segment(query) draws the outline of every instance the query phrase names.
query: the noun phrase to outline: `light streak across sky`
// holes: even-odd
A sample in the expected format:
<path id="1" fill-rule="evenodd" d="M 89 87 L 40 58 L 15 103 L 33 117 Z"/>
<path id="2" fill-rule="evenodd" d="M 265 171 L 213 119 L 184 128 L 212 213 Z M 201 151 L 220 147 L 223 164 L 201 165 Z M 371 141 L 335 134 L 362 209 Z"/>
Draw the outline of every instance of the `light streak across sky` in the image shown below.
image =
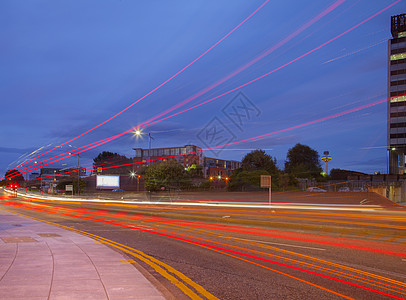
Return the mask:
<path id="1" fill-rule="evenodd" d="M 386 98 L 377 101 L 350 109 L 345 111 L 321 118 L 307 122 L 287 128 L 271 132 L 257 136 L 233 142 L 204 149 L 200 151 L 207 151 L 215 149 L 238 144 L 252 141 L 269 137 L 270 136 L 275 135 L 308 126 L 340 117 L 349 114 L 369 108 L 387 102 Z M 131 163 L 113 166 L 103 168 L 106 169 L 114 168 L 155 161 L 177 157 L 185 155 L 190 155 L 196 152 L 188 152 L 188 153 L 157 158 L 157 159 L 146 160 L 145 162 L 141 162 Z M 79 150 L 79 151 L 71 155 L 75 155 L 89 150 L 95 147 L 99 146 L 99 144 L 92 143 L 88 148 Z M 66 158 L 66 156 L 52 161 L 44 165 L 52 164 L 53 163 Z M 23 174 L 31 171 L 41 167 L 42 166 L 37 166 L 36 168 L 21 172 Z M 92 169 L 87 171 L 95 171 L 98 169 L 92 167 Z M 104 145 L 105 140 L 99 143 Z"/>
<path id="2" fill-rule="evenodd" d="M 235 27 L 218 41 L 200 55 L 195 59 L 173 75 L 155 88 L 119 112 L 101 123 L 97 125 L 77 136 L 49 150 L 23 163 L 22 165 L 26 164 L 40 157 L 57 149 L 62 146 L 67 144 L 87 134 L 117 117 L 139 102 L 153 93 L 169 82 L 187 69 L 204 56 L 224 40 L 245 23 L 266 5 L 270 0 L 266 0 L 253 12 Z"/>
<path id="3" fill-rule="evenodd" d="M 166 120 L 182 113 L 204 105 L 203 105 L 258 81 L 267 76 L 287 67 L 316 51 L 321 50 L 324 46 L 328 44 L 331 46 L 321 51 L 320 57 L 325 56 L 325 54 L 328 51 L 331 53 L 331 48 L 335 46 L 341 48 L 351 49 L 347 46 L 342 46 L 347 40 L 354 40 L 354 38 L 359 38 L 369 32 L 376 33 L 376 27 L 370 25 L 376 25 L 377 23 L 382 22 L 383 18 L 382 16 L 371 22 L 366 26 L 362 26 L 362 29 L 356 31 L 358 33 L 349 35 L 345 39 L 340 39 L 340 42 L 337 43 L 331 43 L 346 34 L 353 31 L 355 28 L 360 28 L 361 26 L 373 18 L 381 14 L 383 11 L 386 11 L 393 7 L 395 4 L 401 3 L 401 1 L 387 2 L 388 6 L 382 9 L 382 6 L 374 4 L 367 9 L 363 10 L 363 13 L 356 15 L 357 9 L 360 9 L 365 0 L 355 1 L 357 2 L 349 3 L 349 2 L 331 0 L 328 4 L 322 3 L 322 5 L 315 5 L 301 16 L 301 18 L 297 18 L 297 15 L 295 15 L 294 10 L 291 11 L 292 19 L 290 19 L 290 24 L 294 26 L 285 27 L 282 35 L 277 35 L 275 39 L 275 36 L 269 35 L 267 37 L 273 37 L 270 39 L 276 41 L 275 44 L 269 47 L 269 42 L 267 46 L 264 42 L 260 46 L 251 43 L 249 46 L 252 46 L 252 51 L 249 52 L 250 54 L 232 64 L 231 70 L 235 70 L 230 73 L 230 69 L 226 70 L 223 69 L 223 72 L 218 72 L 219 78 L 222 78 L 210 86 L 210 83 L 208 83 L 208 88 L 200 90 L 206 92 L 231 78 L 233 74 L 236 74 L 258 62 L 261 59 L 283 45 L 283 46 L 294 37 L 296 42 L 295 48 L 289 47 L 289 56 L 282 55 L 279 58 L 282 58 L 282 65 L 269 71 L 267 70 L 262 75 L 258 76 L 258 73 L 260 74 L 264 72 L 264 65 L 262 66 L 257 65 L 255 73 L 249 73 L 258 76 L 250 81 L 226 92 L 218 91 L 223 94 L 218 95 L 214 94 L 212 99 L 206 100 L 194 106 L 175 113 L 176 114 L 165 116 L 175 110 L 179 109 L 191 101 L 191 97 L 198 95 L 203 95 L 204 93 L 198 92 L 198 94 L 194 91 L 189 94 L 194 95 L 188 97 L 188 91 L 183 92 L 180 99 L 186 99 L 178 102 L 176 105 L 169 109 L 167 109 L 162 113 L 157 112 L 158 107 L 164 107 L 159 105 L 154 106 L 154 109 L 150 109 L 148 112 L 153 114 L 159 113 L 153 117 L 145 117 L 146 114 L 140 118 L 141 114 L 137 112 L 133 112 L 137 114 L 137 118 L 133 119 L 132 124 L 136 120 L 140 125 L 132 128 L 145 128 Z M 269 9 L 261 9 L 264 8 L 268 2 L 260 2 L 257 7 L 249 6 L 250 12 L 246 10 L 240 10 L 240 14 L 230 14 L 234 16 L 232 22 L 223 22 L 223 26 L 221 28 L 226 28 L 228 24 L 235 24 L 244 18 L 249 19 L 254 14 L 256 14 L 255 20 L 253 17 L 252 21 L 244 23 L 244 28 L 242 28 L 233 36 L 233 39 L 228 40 L 226 43 L 222 43 L 222 47 L 218 48 L 219 51 L 212 52 L 213 56 L 211 55 L 207 57 L 207 61 L 218 60 L 219 58 L 222 58 L 215 55 L 219 55 L 224 49 L 222 48 L 230 49 L 229 44 L 234 42 L 243 36 L 248 32 L 252 35 L 256 34 L 254 28 L 268 23 L 269 20 L 264 23 L 265 17 L 270 13 L 275 13 L 276 10 L 272 10 L 274 8 L 274 3 L 269 2 Z M 89 150 L 114 140 L 122 136 L 131 131 L 131 130 L 80 147 L 77 150 L 71 151 L 72 156 L 84 152 L 80 150 Z M 318 34 L 317 39 L 313 33 L 307 35 L 305 39 L 297 39 L 300 36 L 306 35 L 306 33 L 303 31 L 312 25 L 320 21 L 320 24 L 318 23 L 318 30 L 316 31 L 321 34 Z M 300 69 L 302 65 L 309 65 L 309 63 L 313 63 L 317 57 L 314 56 L 308 60 L 303 61 L 300 64 L 295 64 L 294 68 L 289 68 L 289 72 L 296 72 Z M 349 100 L 342 101 L 343 107 L 350 105 L 348 103 L 356 103 L 354 102 L 357 91 L 352 91 Z M 332 30 L 331 31 L 341 33 L 334 38 L 329 40 L 330 26 Z M 68 153 L 56 155 L 55 158 L 71 157 Z M 196 75 L 194 73 L 197 73 L 201 71 L 200 69 L 196 70 L 193 68 L 187 75 Z M 48 162 L 52 161 L 54 158 L 48 158 L 41 162 L 38 162 L 40 164 L 46 163 L 48 165 Z M 206 58 L 205 61 L 199 63 L 199 68 L 206 68 Z M 387 14 L 394 14 L 396 11 L 391 10 L 385 14 L 383 14 L 385 19 L 388 19 Z M 360 23 L 356 23 L 360 21 L 359 17 L 361 15 L 361 18 L 366 18 L 368 15 L 365 14 L 371 14 L 371 16 Z M 331 64 L 332 66 L 329 66 L 330 64 L 324 64 L 328 66 L 322 68 L 336 68 L 337 64 Z M 153 99 L 155 101 L 161 101 L 159 99 L 166 95 L 153 95 L 158 99 Z M 322 9 L 323 6 L 328 7 L 318 14 L 314 13 L 318 9 Z M 201 44 L 198 49 L 190 53 L 201 53 Z M 268 97 L 272 101 L 273 97 L 270 97 L 269 93 L 261 98 L 260 101 L 263 101 L 264 97 Z M 262 136 L 258 135 L 258 130 L 254 130 L 251 135 L 253 136 Z M 299 26 L 294 24 L 300 24 L 298 22 L 291 22 L 292 20 L 300 20 L 303 25 Z M 318 108 L 318 115 L 326 114 L 326 111 L 323 112 Z M 289 125 L 282 123 L 280 127 L 284 128 L 284 127 L 289 128 Z M 361 97 L 364 99 L 369 98 L 370 94 L 366 94 Z M 303 42 L 304 40 L 306 43 L 303 48 L 301 44 L 298 44 L 299 41 Z M 372 49 L 372 48 L 379 48 L 371 46 L 371 51 L 368 51 L 368 55 L 374 50 L 376 52 L 376 49 Z M 171 65 L 171 68 L 173 70 L 173 66 L 179 65 L 178 62 L 175 62 Z M 256 90 L 254 88 L 265 84 L 264 83 L 260 83 L 250 90 Z M 328 14 L 329 15 L 327 19 L 329 20 L 320 20 Z M 258 31 L 258 36 L 263 35 L 264 31 Z M 211 36 L 217 36 L 213 32 L 207 33 Z M 348 94 L 348 91 L 343 90 L 341 94 Z M 317 63 L 322 64 L 325 59 L 322 59 Z M 361 52 L 365 47 L 358 46 Z M 272 83 L 275 80 L 278 81 L 279 75 L 278 78 L 272 78 Z M 142 122 L 142 118 L 149 119 L 150 120 Z M 381 144 L 382 141 L 376 140 L 375 143 Z M 366 144 L 356 146 L 360 149 Z M 341 8 L 333 13 L 333 10 L 339 7 Z M 386 35 L 389 35 L 389 28 L 386 30 Z M 275 151 L 281 151 L 279 145 Z M 292 60 L 292 54 L 294 54 L 296 58 Z M 356 43 L 353 43 L 352 46 L 358 47 Z M 378 94 L 378 91 L 373 91 L 373 94 Z M 158 82 L 165 82 L 160 78 Z M 260 14 L 257 14 L 259 10 L 263 11 Z M 190 84 L 197 81 L 193 79 Z M 32 166 L 25 169 L 24 171 L 30 169 Z M 385 32 L 383 28 L 379 32 Z M 314 49 L 314 45 L 320 45 Z M 142 110 L 146 104 L 142 104 Z M 31 158 L 33 155 L 31 154 L 27 156 Z M 252 12 L 248 18 L 245 17 Z M 44 118 L 47 118 L 48 115 L 45 114 Z M 237 159 L 235 157 L 230 157 L 231 159 Z M 307 39 L 308 36 L 311 36 L 311 39 Z M 190 59 L 188 61 L 193 62 L 193 59 Z M 258 72 L 261 66 L 262 71 Z M 233 153 L 230 153 L 231 156 L 235 156 Z M 368 146 L 374 146 L 374 144 L 370 144 Z M 32 158 L 32 161 L 36 159 L 36 157 Z M 253 53 L 262 53 L 253 55 Z M 269 128 L 275 128 L 274 125 Z M 158 139 L 158 142 L 164 143 Z M 337 26 L 340 21 L 341 23 L 339 26 Z M 283 62 L 288 61 L 285 65 Z M 346 28 L 350 28 L 343 32 Z M 275 32 L 277 32 L 276 27 L 275 27 Z M 96 126 L 101 126 L 102 123 Z M 128 141 L 125 141 L 126 144 L 128 144 Z M 278 162 L 281 159 L 278 157 Z M 46 153 L 40 154 L 42 156 Z M 186 120 L 188 117 L 185 115 Z M 283 143 L 284 146 L 287 142 Z M 281 10 L 281 16 L 283 15 Z M 211 66 L 207 65 L 207 68 Z M 286 71 L 280 75 L 283 75 Z M 168 74 L 163 72 L 162 74 Z M 147 91 L 151 89 L 149 87 Z M 147 123 L 153 120 L 153 122 Z M 167 126 L 167 125 L 161 125 L 161 126 Z M 175 142 L 178 142 L 179 138 Z M 279 13 L 279 8 L 278 8 L 278 13 Z M 353 24 L 358 24 L 354 26 Z M 308 49 L 313 49 L 308 51 Z M 354 58 L 349 58 L 349 60 Z M 342 61 L 347 61 L 347 59 Z M 299 87 L 301 83 L 299 82 Z M 17 162 L 20 163 L 21 160 Z M 204 45 L 207 45 L 207 42 Z M 207 51 L 210 51 L 210 48 Z M 171 87 L 168 87 L 169 90 Z M 294 90 L 296 87 L 293 87 Z M 331 93 L 334 94 L 334 91 Z M 376 115 L 376 112 L 373 113 Z M 141 121 L 138 121 L 139 118 Z M 25 162 L 26 165 L 28 162 Z"/>
<path id="4" fill-rule="evenodd" d="M 183 106 L 218 86 L 246 69 L 257 62 L 270 54 L 285 44 L 305 30 L 342 4 L 345 0 L 338 0 L 335 2 L 313 18 L 300 27 L 281 41 L 271 47 L 263 53 L 244 65 L 222 79 L 187 99 L 175 105 L 171 108 L 162 113 L 161 113 L 139 125 L 138 127 L 142 128 L 154 123 L 153 121 L 169 113 L 178 108 Z M 208 50 L 184 68 L 162 84 L 152 91 L 129 106 L 119 113 L 109 119 L 78 136 L 64 143 L 49 150 L 22 164 L 23 165 L 28 163 L 33 160 L 53 151 L 59 147 L 72 141 L 90 132 L 116 117 L 159 88 L 181 73 L 218 44 L 234 31 L 252 16 L 268 2 L 266 1 L 261 6 L 242 22 Z M 47 159 L 40 162 L 42 163 L 51 159 Z M 122 134 L 130 132 L 131 130 Z M 26 168 L 20 171 L 28 169 Z M 64 155 L 62 154 L 58 156 Z"/>
<path id="5" fill-rule="evenodd" d="M 345 54 L 329 60 L 322 63 L 324 64 L 332 62 L 340 59 L 345 58 L 352 55 L 357 54 L 363 51 L 371 48 L 384 43 L 387 43 L 387 39 L 384 39 L 380 41 L 371 45 L 355 50 Z"/>
<path id="6" fill-rule="evenodd" d="M 370 20 L 383 12 L 399 2 L 401 1 L 399 0 L 389 5 L 362 21 L 336 36 L 309 51 L 271 71 L 264 74 L 250 81 L 228 91 L 201 103 L 184 110 L 171 115 L 149 123 L 139 127 L 142 128 L 162 121 L 193 109 L 208 103 L 255 82 L 283 68 L 288 66 L 293 63 L 305 57 L 327 45 L 364 24 Z M 130 132 L 134 130 L 133 128 L 128 130 L 109 138 L 104 139 L 104 141 L 100 141 L 100 143 L 93 143 L 94 146 L 89 147 L 82 151 L 76 152 L 76 154 L 89 150 L 113 140 Z M 242 140 L 245 141 L 255 140 L 264 136 L 259 136 L 260 137 L 251 138 Z M 305 125 L 298 125 L 291 128 L 294 129 L 308 125 L 306 122 Z M 315 20 L 319 19 L 323 15 L 325 15 L 325 11 L 317 16 Z M 222 147 L 226 146 L 243 142 L 240 141 L 232 143 L 226 145 L 222 145 Z M 306 27 L 310 26 L 314 21 L 312 21 L 307 23 Z M 279 133 L 289 130 L 287 129 L 277 132 Z M 222 148 L 218 146 L 217 147 L 213 147 L 213 149 L 218 148 Z M 317 123 L 315 120 L 310 123 Z M 61 159 L 52 161 L 55 162 L 61 160 Z M 329 11 L 331 8 L 326 9 Z M 330 119 L 331 117 L 325 117 Z M 266 134 L 265 136 L 272 134 Z"/>

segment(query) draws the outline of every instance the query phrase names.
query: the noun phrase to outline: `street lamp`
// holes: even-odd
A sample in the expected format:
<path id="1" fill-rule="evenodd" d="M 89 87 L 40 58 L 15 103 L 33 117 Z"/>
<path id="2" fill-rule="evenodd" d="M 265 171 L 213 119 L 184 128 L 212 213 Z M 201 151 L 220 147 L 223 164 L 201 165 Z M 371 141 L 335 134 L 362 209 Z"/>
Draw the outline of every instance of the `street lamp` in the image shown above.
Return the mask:
<path id="1" fill-rule="evenodd" d="M 148 190 L 149 200 L 151 201 L 151 165 L 151 135 L 152 134 L 148 133 L 149 146 L 148 155 Z M 145 134 L 140 131 L 141 130 L 137 130 L 134 132 L 136 136 L 140 136 L 143 134 Z"/>
<path id="2" fill-rule="evenodd" d="M 42 169 L 41 167 L 40 170 L 40 191 L 41 195 L 43 194 L 42 187 L 42 174 L 43 162 L 41 162 Z M 33 163 L 37 164 L 38 162 L 36 161 Z"/>
<path id="3" fill-rule="evenodd" d="M 80 179 L 80 175 L 79 160 L 79 154 L 76 154 L 78 158 L 77 163 L 77 167 L 78 171 L 77 176 L 77 184 L 78 182 L 77 189 L 77 195 L 79 195 L 79 191 Z M 74 154 L 70 153 L 69 153 L 70 156 Z"/>

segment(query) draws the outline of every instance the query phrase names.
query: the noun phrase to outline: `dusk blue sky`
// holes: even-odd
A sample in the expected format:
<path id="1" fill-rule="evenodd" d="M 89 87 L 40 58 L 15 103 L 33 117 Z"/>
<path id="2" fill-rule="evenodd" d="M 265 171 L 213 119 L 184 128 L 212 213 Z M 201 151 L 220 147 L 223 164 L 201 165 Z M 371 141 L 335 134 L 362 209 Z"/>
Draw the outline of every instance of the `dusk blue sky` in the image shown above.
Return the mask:
<path id="1" fill-rule="evenodd" d="M 61 144 L 111 117 L 153 89 L 180 70 L 208 49 L 266 1 L 214 1 L 209 0 L 141 1 L 120 0 L 52 1 L 30 1 L 0 0 L 1 71 L 0 76 L 1 117 L 0 174 L 35 156 L 32 152 L 42 147 L 46 150 Z M 390 37 L 390 16 L 406 12 L 405 1 L 401 1 L 374 18 L 308 55 L 253 83 L 199 107 L 145 128 L 153 136 L 152 147 L 168 147 L 192 144 L 205 148 L 221 140 L 236 141 L 286 129 L 387 98 L 387 42 Z M 272 0 L 265 4 L 256 14 L 203 57 L 171 81 L 108 123 L 52 153 L 47 154 L 44 158 L 112 136 L 132 128 L 177 104 L 225 77 L 283 40 L 337 1 Z M 386 172 L 386 102 L 348 114 L 256 140 L 205 152 L 205 156 L 239 160 L 252 149 L 265 149 L 283 167 L 287 151 L 297 143 L 306 144 L 321 153 L 328 149 L 332 157 L 329 167 L 367 172 Z M 359 0 L 346 1 L 277 49 L 240 73 L 176 111 L 184 109 L 226 92 L 291 61 L 353 27 L 396 1 Z M 148 138 L 137 139 L 130 133 L 81 155 L 81 165 L 89 166 L 100 151 L 111 151 L 130 157 L 134 156 L 133 147 L 148 148 Z M 242 103 L 248 106 L 248 114 L 237 119 L 230 113 Z M 76 158 L 69 158 L 52 166 L 76 166 Z M 209 133 L 213 125 L 224 134 L 216 140 Z"/>

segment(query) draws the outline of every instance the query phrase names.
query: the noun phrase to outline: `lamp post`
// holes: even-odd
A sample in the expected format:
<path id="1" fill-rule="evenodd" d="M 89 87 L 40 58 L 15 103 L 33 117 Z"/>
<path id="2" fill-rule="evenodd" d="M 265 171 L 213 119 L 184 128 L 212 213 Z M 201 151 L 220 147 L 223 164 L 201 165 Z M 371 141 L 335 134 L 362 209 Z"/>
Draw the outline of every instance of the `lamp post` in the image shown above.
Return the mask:
<path id="1" fill-rule="evenodd" d="M 40 170 L 40 191 L 41 195 L 43 194 L 42 187 L 42 167 Z M 41 162 L 41 166 L 43 167 L 43 162 Z M 38 162 L 36 161 L 33 163 L 37 164 Z"/>
<path id="2" fill-rule="evenodd" d="M 148 134 L 149 145 L 148 150 L 148 189 L 149 201 L 151 201 L 151 135 L 149 132 Z M 143 134 L 140 130 L 136 130 L 135 133 L 137 136 L 141 136 Z"/>
<path id="3" fill-rule="evenodd" d="M 78 188 L 77 195 L 79 195 L 80 185 L 80 175 L 79 160 L 79 154 L 77 154 L 78 160 Z"/>
<path id="4" fill-rule="evenodd" d="M 77 195 L 79 195 L 79 191 L 80 179 L 80 175 L 79 160 L 79 154 L 76 154 L 78 159 L 77 160 L 77 173 L 78 171 L 77 176 Z M 69 155 L 74 155 L 71 153 L 69 153 Z"/>
<path id="5" fill-rule="evenodd" d="M 151 178 L 151 135 L 152 134 L 148 133 L 149 141 L 149 149 L 148 154 L 149 158 L 148 165 L 148 187 L 149 199 L 151 202 L 151 186 L 150 182 Z"/>

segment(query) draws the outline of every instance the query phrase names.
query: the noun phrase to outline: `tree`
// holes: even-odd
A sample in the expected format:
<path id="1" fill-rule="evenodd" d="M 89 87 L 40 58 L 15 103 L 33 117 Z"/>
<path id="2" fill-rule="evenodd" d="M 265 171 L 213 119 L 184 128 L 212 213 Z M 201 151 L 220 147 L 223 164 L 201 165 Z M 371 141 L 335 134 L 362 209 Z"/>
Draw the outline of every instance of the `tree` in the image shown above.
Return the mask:
<path id="1" fill-rule="evenodd" d="M 144 169 L 144 173 L 145 179 L 146 184 L 151 183 L 151 190 L 159 190 L 175 188 L 185 188 L 190 186 L 191 181 L 189 176 L 182 165 L 175 160 L 170 160 L 158 163 L 152 164 L 150 169 L 151 179 L 148 179 L 149 174 L 148 169 Z"/>
<path id="2" fill-rule="evenodd" d="M 270 155 L 266 154 L 264 150 L 257 149 L 245 155 L 242 161 L 242 169 L 246 171 L 263 170 L 267 171 L 270 174 L 277 174 L 279 171 L 276 165 L 276 159 L 271 157 Z"/>
<path id="3" fill-rule="evenodd" d="M 72 177 L 61 181 L 57 184 L 56 189 L 65 191 L 66 189 L 66 185 L 72 185 L 73 187 L 74 192 L 77 194 L 78 187 L 78 183 L 77 179 Z M 83 193 L 86 187 L 86 183 L 84 181 L 80 180 L 79 183 L 79 192 L 82 193 Z"/>
<path id="4" fill-rule="evenodd" d="M 229 186 L 229 190 L 234 191 L 241 191 L 260 190 L 260 175 L 269 175 L 268 171 L 262 170 L 258 170 L 246 171 L 241 168 L 234 171 L 230 178 Z M 272 187 L 276 184 L 273 180 L 272 182 Z"/>
<path id="5" fill-rule="evenodd" d="M 6 183 L 7 184 L 11 183 L 21 185 L 25 180 L 22 174 L 18 170 L 14 169 L 10 170 L 9 170 L 5 173 Z"/>
<path id="6" fill-rule="evenodd" d="M 107 151 L 102 151 L 104 152 L 99 153 L 97 157 L 93 159 L 95 165 L 96 164 L 103 163 L 107 161 L 114 162 L 114 161 L 118 161 L 128 159 L 126 156 L 121 155 Z"/>
<path id="7" fill-rule="evenodd" d="M 242 167 L 234 171 L 230 177 L 229 190 L 256 190 L 260 189 L 260 179 L 261 175 L 272 175 L 272 186 L 274 189 L 278 187 L 279 177 L 279 170 L 276 165 L 276 159 L 267 154 L 263 150 L 257 149 L 245 155 L 242 161 Z"/>
<path id="8" fill-rule="evenodd" d="M 93 165 L 95 169 L 101 166 L 102 170 L 102 174 L 128 174 L 133 168 L 131 164 L 133 161 L 125 156 L 115 153 L 106 151 L 102 151 L 104 152 L 99 153 L 97 157 L 93 159 L 94 163 Z"/>
<path id="9" fill-rule="evenodd" d="M 309 147 L 309 146 L 298 143 L 293 148 L 289 149 L 287 155 L 287 159 L 285 162 L 285 172 L 293 175 L 300 178 L 316 177 L 320 177 L 320 173 L 322 172 L 319 155 L 316 151 Z"/>
<path id="10" fill-rule="evenodd" d="M 190 177 L 195 178 L 203 178 L 203 167 L 201 165 L 197 164 L 192 164 L 191 166 L 187 167 L 187 170 Z"/>

